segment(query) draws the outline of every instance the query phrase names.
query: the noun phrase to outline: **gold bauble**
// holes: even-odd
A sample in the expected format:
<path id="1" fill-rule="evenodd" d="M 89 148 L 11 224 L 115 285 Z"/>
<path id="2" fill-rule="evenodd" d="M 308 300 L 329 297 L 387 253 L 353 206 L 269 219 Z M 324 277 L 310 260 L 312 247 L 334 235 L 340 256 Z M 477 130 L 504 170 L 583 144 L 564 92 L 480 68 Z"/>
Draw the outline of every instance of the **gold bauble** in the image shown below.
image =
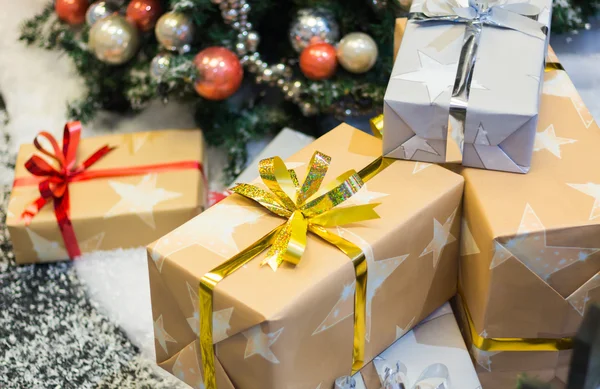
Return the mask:
<path id="1" fill-rule="evenodd" d="M 89 47 L 99 60 L 108 64 L 119 65 L 125 63 L 135 56 L 140 45 L 139 33 L 137 29 L 132 25 L 123 17 L 119 15 L 112 15 L 97 21 L 90 30 L 88 43 Z"/>
<path id="2" fill-rule="evenodd" d="M 355 32 L 345 35 L 339 43 L 337 49 L 337 58 L 342 67 L 348 71 L 354 73 L 362 73 L 366 72 L 372 68 L 376 61 L 378 56 L 378 50 L 376 42 L 367 34 L 360 32 Z"/>
<path id="3" fill-rule="evenodd" d="M 166 13 L 160 17 L 155 26 L 155 34 L 157 39 L 162 46 L 168 50 L 183 52 L 188 52 L 194 36 L 194 25 L 190 17 L 185 14 L 173 11 Z"/>

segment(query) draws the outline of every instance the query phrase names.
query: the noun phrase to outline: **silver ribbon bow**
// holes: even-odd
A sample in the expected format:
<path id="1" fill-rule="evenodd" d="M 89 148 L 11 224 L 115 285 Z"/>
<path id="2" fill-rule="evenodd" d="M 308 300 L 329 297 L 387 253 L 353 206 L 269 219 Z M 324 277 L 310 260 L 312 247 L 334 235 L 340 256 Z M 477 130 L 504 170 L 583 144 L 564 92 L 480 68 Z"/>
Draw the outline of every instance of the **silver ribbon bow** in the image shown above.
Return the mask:
<path id="1" fill-rule="evenodd" d="M 382 389 L 451 389 L 449 373 L 447 366 L 441 363 L 432 364 L 425 368 L 412 387 L 407 377 L 407 367 L 402 363 L 397 361 L 393 369 L 388 366 L 383 358 L 378 357 L 374 361 L 375 368 L 379 375 L 382 385 Z"/>
<path id="2" fill-rule="evenodd" d="M 442 22 L 465 23 L 466 27 L 454 85 L 452 92 L 447 130 L 446 162 L 458 163 L 462 162 L 462 156 L 466 116 L 470 91 L 470 87 L 483 25 L 515 30 L 536 38 L 545 40 L 548 33 L 548 27 L 536 20 L 541 11 L 537 6 L 528 3 L 528 0 L 468 0 L 468 6 L 464 6 L 461 0 L 425 0 L 422 5 L 421 12 L 411 12 L 409 18 L 419 23 Z"/>

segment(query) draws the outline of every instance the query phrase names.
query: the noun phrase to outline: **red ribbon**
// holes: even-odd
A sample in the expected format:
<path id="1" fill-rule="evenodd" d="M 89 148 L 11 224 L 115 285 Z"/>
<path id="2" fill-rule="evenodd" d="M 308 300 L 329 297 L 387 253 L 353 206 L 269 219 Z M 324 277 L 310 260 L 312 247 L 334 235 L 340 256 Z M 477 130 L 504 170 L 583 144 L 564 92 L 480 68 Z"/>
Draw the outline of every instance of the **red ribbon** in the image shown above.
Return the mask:
<path id="1" fill-rule="evenodd" d="M 99 149 L 78 166 L 76 166 L 76 154 L 80 139 L 82 124 L 78 121 L 67 123 L 64 128 L 63 137 L 63 146 L 61 150 L 56 140 L 50 133 L 43 131 L 38 134 L 34 140 L 34 145 L 38 151 L 54 160 L 58 165 L 58 169 L 39 156 L 34 154 L 25 164 L 25 168 L 34 176 L 14 179 L 13 187 L 31 185 L 38 185 L 41 196 L 26 207 L 21 216 L 27 226 L 47 202 L 52 198 L 54 206 L 54 211 L 68 255 L 72 259 L 82 254 L 80 250 L 70 218 L 69 183 L 101 178 L 130 176 L 179 170 L 198 169 L 203 173 L 202 164 L 196 161 L 186 161 L 119 168 L 92 170 L 87 170 L 116 147 L 105 145 Z M 45 138 L 52 147 L 52 151 L 45 149 L 40 142 L 40 138 Z"/>

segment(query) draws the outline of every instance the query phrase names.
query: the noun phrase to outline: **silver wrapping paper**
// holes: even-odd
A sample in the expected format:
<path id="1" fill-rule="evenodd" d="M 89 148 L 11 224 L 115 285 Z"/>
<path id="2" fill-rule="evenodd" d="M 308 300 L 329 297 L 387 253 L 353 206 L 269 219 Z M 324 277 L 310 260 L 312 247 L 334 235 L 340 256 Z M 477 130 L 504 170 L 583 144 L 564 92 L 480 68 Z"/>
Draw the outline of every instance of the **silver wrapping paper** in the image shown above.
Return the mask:
<path id="1" fill-rule="evenodd" d="M 456 79 L 468 24 L 437 21 L 420 22 L 409 20 L 385 95 L 383 153 L 388 157 L 438 163 L 457 162 L 467 166 L 520 173 L 529 171 L 537 121 L 544 62 L 548 41 L 519 31 L 487 25 L 482 25 L 471 79 L 464 128 L 452 127 L 451 102 L 454 107 L 458 100 L 452 98 L 452 90 Z M 551 0 L 529 0 L 529 4 L 540 10 L 537 20 L 549 28 L 551 16 Z M 411 13 L 423 13 L 424 4 L 439 3 L 446 0 L 427 0 L 413 3 Z M 451 0 L 463 7 L 468 6 L 468 0 Z M 495 4 L 523 2 L 516 0 L 498 0 Z M 462 155 L 456 140 L 464 141 Z"/>

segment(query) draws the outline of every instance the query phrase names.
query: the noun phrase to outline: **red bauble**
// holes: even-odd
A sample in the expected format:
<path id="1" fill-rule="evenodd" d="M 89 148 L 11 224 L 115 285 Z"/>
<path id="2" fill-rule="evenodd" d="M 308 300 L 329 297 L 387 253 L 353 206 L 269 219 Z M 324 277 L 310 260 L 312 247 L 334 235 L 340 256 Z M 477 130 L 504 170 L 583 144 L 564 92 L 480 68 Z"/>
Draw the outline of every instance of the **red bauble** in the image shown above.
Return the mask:
<path id="1" fill-rule="evenodd" d="M 55 0 L 55 11 L 58 17 L 62 20 L 70 25 L 78 25 L 84 23 L 85 21 L 86 12 L 90 4 L 89 0 Z"/>
<path id="2" fill-rule="evenodd" d="M 153 29 L 158 19 L 162 13 L 162 8 L 159 0 L 132 0 L 127 7 L 126 16 L 127 20 L 134 25 L 140 30 L 145 32 Z"/>
<path id="3" fill-rule="evenodd" d="M 195 88 L 198 94 L 207 99 L 212 100 L 223 100 L 235 93 L 240 86 L 243 78 L 243 68 L 237 56 L 231 51 L 223 47 L 210 47 L 203 50 L 196 55 L 194 62 L 199 74 L 199 78 L 195 84 Z"/>
<path id="4" fill-rule="evenodd" d="M 323 42 L 316 43 L 312 43 L 303 50 L 300 56 L 300 66 L 301 70 L 306 77 L 312 80 L 322 80 L 330 78 L 335 73 L 337 66 L 337 58 L 336 49 L 330 44 Z"/>

